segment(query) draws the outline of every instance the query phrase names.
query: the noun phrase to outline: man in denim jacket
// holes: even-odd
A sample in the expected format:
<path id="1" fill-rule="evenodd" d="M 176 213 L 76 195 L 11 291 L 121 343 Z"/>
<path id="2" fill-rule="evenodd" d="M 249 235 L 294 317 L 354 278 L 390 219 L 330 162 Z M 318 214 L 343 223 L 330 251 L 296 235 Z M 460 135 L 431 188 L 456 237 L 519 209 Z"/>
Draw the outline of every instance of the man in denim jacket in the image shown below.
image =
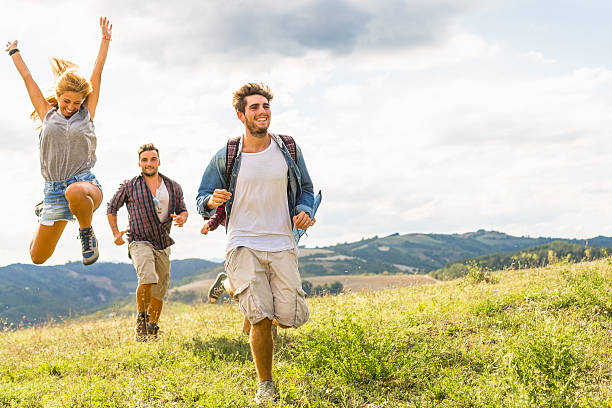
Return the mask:
<path id="1" fill-rule="evenodd" d="M 204 172 L 197 198 L 198 213 L 211 218 L 219 205 L 225 205 L 227 233 L 226 262 L 230 294 L 236 298 L 244 315 L 251 323 L 250 342 L 259 382 L 255 400 L 259 403 L 273 400 L 277 395 L 272 376 L 273 350 L 272 323 L 284 328 L 298 327 L 306 322 L 309 316 L 298 268 L 296 229 L 305 230 L 312 225 L 314 197 L 312 184 L 300 148 L 296 145 L 296 161 L 294 161 L 280 137 L 268 132 L 271 116 L 270 105 L 273 95 L 267 85 L 248 83 L 234 93 L 233 104 L 239 118 L 246 128 L 239 142 L 228 186 L 225 178 L 226 168 L 227 145 L 217 152 Z"/>

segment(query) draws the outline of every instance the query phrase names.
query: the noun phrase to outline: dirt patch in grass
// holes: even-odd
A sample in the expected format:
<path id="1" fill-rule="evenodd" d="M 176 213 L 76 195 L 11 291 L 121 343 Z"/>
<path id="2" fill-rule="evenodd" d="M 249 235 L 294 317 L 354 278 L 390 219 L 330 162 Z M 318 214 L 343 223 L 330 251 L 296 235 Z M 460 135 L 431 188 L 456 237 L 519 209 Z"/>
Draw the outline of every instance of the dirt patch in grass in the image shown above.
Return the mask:
<path id="1" fill-rule="evenodd" d="M 319 285 L 330 284 L 336 281 L 340 281 L 346 290 L 353 291 L 351 292 L 366 290 L 374 291 L 392 288 L 433 284 L 438 282 L 437 280 L 425 275 L 401 274 L 403 275 L 374 275 L 370 276 L 352 275 L 336 275 L 307 277 L 302 279 L 310 281 L 314 286 Z M 206 292 L 214 280 L 212 279 L 206 279 L 187 284 L 173 289 L 179 291 L 194 291 L 198 293 L 202 293 Z"/>
<path id="2" fill-rule="evenodd" d="M 342 275 L 320 276 L 303 278 L 309 281 L 314 285 L 330 284 L 336 281 L 340 281 L 345 289 L 353 292 L 365 290 L 373 291 L 399 287 L 416 286 L 438 283 L 438 281 L 428 276 L 422 275 L 413 275 L 405 274 L 403 275 L 373 275 L 369 276 L 353 275 Z"/>

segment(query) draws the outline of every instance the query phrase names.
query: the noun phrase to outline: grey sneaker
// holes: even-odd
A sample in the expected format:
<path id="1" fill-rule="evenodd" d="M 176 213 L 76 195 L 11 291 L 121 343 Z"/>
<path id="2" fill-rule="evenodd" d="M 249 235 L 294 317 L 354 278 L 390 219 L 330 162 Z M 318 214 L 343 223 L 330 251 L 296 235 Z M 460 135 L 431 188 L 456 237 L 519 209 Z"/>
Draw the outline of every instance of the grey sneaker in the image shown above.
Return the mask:
<path id="1" fill-rule="evenodd" d="M 225 292 L 225 288 L 223 284 L 228 275 L 224 272 L 222 272 L 217 275 L 216 279 L 208 291 L 208 297 L 209 303 L 216 303 L 219 297 Z"/>
<path id="2" fill-rule="evenodd" d="M 44 202 L 44 200 L 41 200 L 40 202 L 36 204 L 34 209 L 35 215 L 39 218 L 41 213 L 42 213 Z"/>
<path id="3" fill-rule="evenodd" d="M 273 381 L 263 381 L 258 383 L 258 390 L 255 397 L 255 402 L 258 404 L 263 404 L 267 403 L 272 402 L 278 397 L 278 394 Z"/>
<path id="4" fill-rule="evenodd" d="M 147 333 L 148 318 L 149 318 L 148 314 L 144 314 L 139 313 L 137 318 L 137 322 L 135 328 L 135 340 L 138 342 L 143 342 L 147 341 L 148 331 Z"/>
<path id="5" fill-rule="evenodd" d="M 82 247 L 83 265 L 90 265 L 96 262 L 99 256 L 98 246 L 98 242 L 93 231 L 93 227 L 87 227 L 89 228 L 79 229 L 79 237 L 81 241 Z"/>

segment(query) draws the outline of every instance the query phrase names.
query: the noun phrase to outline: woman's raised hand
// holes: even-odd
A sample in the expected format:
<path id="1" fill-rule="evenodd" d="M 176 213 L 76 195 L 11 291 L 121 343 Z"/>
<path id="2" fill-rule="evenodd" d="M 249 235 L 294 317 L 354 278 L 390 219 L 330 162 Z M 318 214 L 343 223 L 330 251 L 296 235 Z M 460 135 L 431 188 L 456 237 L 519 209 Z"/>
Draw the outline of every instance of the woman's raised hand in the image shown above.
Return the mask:
<path id="1" fill-rule="evenodd" d="M 5 51 L 8 52 L 12 50 L 13 49 L 17 48 L 18 42 L 16 39 L 15 41 L 11 42 L 7 42 L 6 47 L 7 47 Z"/>
<path id="2" fill-rule="evenodd" d="M 100 17 L 100 25 L 102 33 L 102 38 L 104 39 L 111 40 L 112 32 L 112 25 L 110 22 L 110 20 L 105 17 L 104 18 Z"/>

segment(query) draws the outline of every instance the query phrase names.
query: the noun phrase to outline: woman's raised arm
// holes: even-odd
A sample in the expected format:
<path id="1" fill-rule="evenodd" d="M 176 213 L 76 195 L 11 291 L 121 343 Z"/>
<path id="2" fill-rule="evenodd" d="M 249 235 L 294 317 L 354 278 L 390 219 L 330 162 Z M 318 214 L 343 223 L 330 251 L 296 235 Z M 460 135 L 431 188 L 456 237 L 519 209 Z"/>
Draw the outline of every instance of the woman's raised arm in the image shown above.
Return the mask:
<path id="1" fill-rule="evenodd" d="M 90 80 L 92 91 L 88 96 L 85 102 L 85 104 L 89 111 L 91 119 L 94 118 L 100 92 L 101 77 L 103 69 L 107 56 L 112 33 L 112 25 L 106 17 L 100 17 L 100 24 L 102 37 L 98 55 L 96 60 Z"/>
<path id="2" fill-rule="evenodd" d="M 32 104 L 40 119 L 42 122 L 51 106 L 42 93 L 39 87 L 34 80 L 21 55 L 17 47 L 19 41 L 15 40 L 16 41 L 6 43 L 6 50 L 11 57 L 19 73 L 24 81 L 27 90 Z"/>

